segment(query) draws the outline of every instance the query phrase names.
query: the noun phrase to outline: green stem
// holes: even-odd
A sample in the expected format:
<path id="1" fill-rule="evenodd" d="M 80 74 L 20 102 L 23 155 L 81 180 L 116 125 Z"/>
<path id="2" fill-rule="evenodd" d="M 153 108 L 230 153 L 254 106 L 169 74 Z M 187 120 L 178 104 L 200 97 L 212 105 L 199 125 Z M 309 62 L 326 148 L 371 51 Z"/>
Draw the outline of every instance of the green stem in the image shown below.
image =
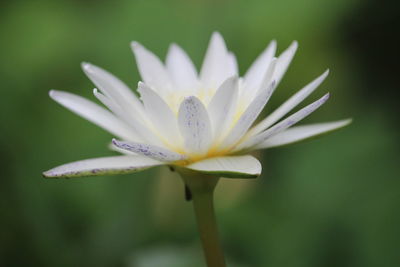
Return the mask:
<path id="1" fill-rule="evenodd" d="M 214 189 L 219 179 L 215 177 L 199 175 L 189 175 L 181 175 L 184 181 L 191 191 L 194 209 L 203 249 L 207 264 L 208 267 L 224 267 L 226 266 L 222 249 L 220 244 L 213 202 L 213 197 Z"/>
<path id="2" fill-rule="evenodd" d="M 199 230 L 202 243 L 203 249 L 206 259 L 208 267 L 224 267 L 225 263 L 223 253 L 218 236 L 218 232 L 216 220 L 214 212 L 213 199 L 213 192 L 200 194 L 192 192 L 193 196 L 193 203 L 197 222 Z"/>

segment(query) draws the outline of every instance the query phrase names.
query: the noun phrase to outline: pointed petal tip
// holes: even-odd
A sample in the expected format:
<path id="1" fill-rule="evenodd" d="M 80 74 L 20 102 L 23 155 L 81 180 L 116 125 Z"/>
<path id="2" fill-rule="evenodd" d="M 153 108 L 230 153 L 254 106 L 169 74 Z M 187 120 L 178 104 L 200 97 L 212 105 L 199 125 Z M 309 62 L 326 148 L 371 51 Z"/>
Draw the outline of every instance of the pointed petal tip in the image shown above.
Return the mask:
<path id="1" fill-rule="evenodd" d="M 346 126 L 352 123 L 353 122 L 353 118 L 346 118 L 348 119 L 344 119 L 341 121 L 343 126 Z"/>
<path id="2" fill-rule="evenodd" d="M 138 52 L 139 53 L 138 51 L 140 51 L 144 50 L 144 48 L 140 43 L 136 41 L 133 41 L 130 43 L 132 51 L 134 52 L 134 53 L 136 57 Z"/>
<path id="3" fill-rule="evenodd" d="M 171 43 L 169 46 L 169 51 L 175 50 L 179 50 L 179 48 L 180 48 L 178 44 L 174 43 Z"/>
<path id="4" fill-rule="evenodd" d="M 138 84 L 138 88 L 150 87 L 145 83 L 146 82 L 141 81 L 139 81 Z"/>
<path id="5" fill-rule="evenodd" d="M 214 43 L 214 42 L 223 44 L 224 45 L 225 45 L 225 41 L 221 33 L 217 31 L 214 31 L 212 34 L 210 41 L 210 43 Z"/>
<path id="6" fill-rule="evenodd" d="M 121 144 L 120 143 L 117 139 L 113 138 L 112 139 L 112 144 L 116 145 L 117 146 L 119 145 L 117 144 Z"/>
<path id="7" fill-rule="evenodd" d="M 329 92 L 327 93 L 320 98 L 321 99 L 317 101 L 319 102 L 322 102 L 323 105 L 330 97 L 330 92 Z"/>
<path id="8" fill-rule="evenodd" d="M 213 37 L 211 38 L 222 38 L 222 36 L 220 32 L 218 31 L 213 31 L 211 36 Z"/>
<path id="9" fill-rule="evenodd" d="M 47 179 L 50 178 L 63 178 L 62 175 L 58 174 L 57 173 L 52 170 L 54 169 L 52 169 L 42 172 L 42 177 Z"/>
<path id="10" fill-rule="evenodd" d="M 184 101 L 192 101 L 196 99 L 197 99 L 197 97 L 193 95 L 188 96 L 184 97 Z"/>
<path id="11" fill-rule="evenodd" d="M 199 105 L 203 106 L 203 104 L 199 98 L 194 95 L 192 95 L 184 97 L 184 99 L 181 103 L 181 105 L 185 105 L 190 104 L 188 105 L 197 104 L 201 104 Z"/>
<path id="12" fill-rule="evenodd" d="M 51 176 L 49 171 L 46 171 L 42 173 L 42 176 L 45 178 L 50 178 Z"/>
<path id="13" fill-rule="evenodd" d="M 42 172 L 42 177 L 47 179 L 48 178 L 59 178 L 59 175 L 58 175 L 51 170 L 53 169 Z"/>
<path id="14" fill-rule="evenodd" d="M 327 69 L 316 79 L 323 79 L 323 80 L 329 75 L 330 71 L 331 70 Z"/>
<path id="15" fill-rule="evenodd" d="M 232 81 L 232 82 L 236 84 L 237 83 L 239 83 L 239 80 L 240 78 L 238 74 L 236 74 L 231 77 Z"/>
<path id="16" fill-rule="evenodd" d="M 235 74 L 231 76 L 226 79 L 225 82 L 229 81 L 235 83 L 237 83 L 239 79 L 239 78 L 238 74 Z"/>
<path id="17" fill-rule="evenodd" d="M 288 54 L 292 56 L 294 55 L 298 48 L 298 43 L 297 41 L 293 41 L 288 47 L 287 49 L 283 51 L 281 55 Z"/>
<path id="18" fill-rule="evenodd" d="M 64 94 L 68 94 L 68 93 L 61 91 L 53 89 L 52 89 L 49 91 L 49 95 L 52 99 L 57 101 L 57 99 L 58 99 L 60 95 Z"/>
<path id="19" fill-rule="evenodd" d="M 239 80 L 239 76 L 237 74 L 233 74 L 235 75 L 229 77 L 222 82 L 220 86 L 219 86 L 217 91 L 226 86 L 228 86 L 233 89 L 233 88 L 238 86 Z"/>
<path id="20" fill-rule="evenodd" d="M 82 62 L 81 65 L 82 70 L 87 73 L 92 73 L 93 71 L 94 65 L 88 62 Z"/>
<path id="21" fill-rule="evenodd" d="M 140 43 L 136 41 L 132 41 L 130 44 L 132 49 L 135 50 L 139 49 L 144 48 Z"/>
<path id="22" fill-rule="evenodd" d="M 112 142 L 111 140 L 112 145 L 113 145 L 118 148 L 125 150 L 127 150 L 126 147 L 126 143 L 123 141 L 117 140 L 116 138 L 112 138 Z M 128 151 L 130 151 L 129 148 Z"/>
<path id="23" fill-rule="evenodd" d="M 273 49 L 274 53 L 273 54 L 274 56 L 277 48 L 277 41 L 276 39 L 272 39 L 269 44 L 268 43 L 267 49 Z"/>
<path id="24" fill-rule="evenodd" d="M 55 89 L 51 89 L 48 93 L 51 98 L 53 98 L 56 93 L 56 90 Z"/>
<path id="25" fill-rule="evenodd" d="M 140 81 L 139 80 L 138 85 L 137 91 L 138 91 L 140 95 L 140 99 L 144 100 L 142 98 L 144 93 L 146 93 L 146 91 L 151 90 L 153 90 L 145 83 Z"/>

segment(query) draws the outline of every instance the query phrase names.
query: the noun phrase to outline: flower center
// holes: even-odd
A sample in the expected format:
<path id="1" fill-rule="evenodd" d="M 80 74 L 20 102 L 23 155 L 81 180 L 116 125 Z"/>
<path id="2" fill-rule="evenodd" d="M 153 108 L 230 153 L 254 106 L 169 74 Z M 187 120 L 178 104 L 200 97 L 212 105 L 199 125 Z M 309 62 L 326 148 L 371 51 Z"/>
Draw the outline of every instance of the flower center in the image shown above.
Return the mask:
<path id="1" fill-rule="evenodd" d="M 221 144 L 225 137 L 229 135 L 229 134 L 245 111 L 248 105 L 248 101 L 245 99 L 239 97 L 237 103 L 231 103 L 234 105 L 234 109 L 233 114 L 230 120 L 229 125 L 220 133 L 214 135 L 218 139 L 213 140 L 212 144 L 206 153 L 201 155 L 188 155 L 189 159 L 182 162 L 183 166 L 193 162 L 206 158 L 208 158 L 230 154 L 231 148 L 221 147 Z M 196 96 L 204 105 L 207 108 L 211 100 L 215 94 L 217 90 L 213 88 L 207 88 L 209 89 L 187 90 L 177 90 L 166 95 L 164 99 L 165 101 L 174 113 L 177 118 L 178 116 L 180 106 L 185 97 Z M 183 143 L 179 145 L 170 142 L 162 136 L 159 135 L 159 137 L 168 148 L 178 153 L 186 154 Z"/>

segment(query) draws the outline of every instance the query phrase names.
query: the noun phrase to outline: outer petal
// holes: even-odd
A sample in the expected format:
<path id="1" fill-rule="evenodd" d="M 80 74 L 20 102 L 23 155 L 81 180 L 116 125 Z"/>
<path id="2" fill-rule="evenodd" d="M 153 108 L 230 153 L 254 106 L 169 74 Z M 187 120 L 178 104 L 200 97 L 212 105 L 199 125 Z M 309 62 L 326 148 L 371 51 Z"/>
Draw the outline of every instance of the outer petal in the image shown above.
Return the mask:
<path id="1" fill-rule="evenodd" d="M 305 107 L 283 120 L 272 127 L 261 133 L 255 136 L 247 138 L 244 142 L 240 144 L 236 147 L 235 151 L 243 150 L 248 148 L 253 147 L 263 142 L 274 135 L 279 133 L 285 130 L 298 122 L 313 112 L 317 109 L 327 101 L 329 97 L 329 92 L 326 95 L 314 102 Z"/>
<path id="2" fill-rule="evenodd" d="M 247 91 L 257 90 L 260 86 L 263 78 L 275 54 L 276 50 L 276 41 L 273 39 L 267 47 L 257 58 L 250 67 L 246 73 L 244 77 L 245 86 Z"/>
<path id="3" fill-rule="evenodd" d="M 139 100 L 129 87 L 116 77 L 110 73 L 101 68 L 91 64 L 87 63 L 82 63 L 82 68 L 85 73 L 91 80 L 104 94 L 118 105 L 125 113 L 135 117 L 137 120 L 138 114 L 141 119 L 146 119 L 143 111 L 143 107 Z"/>
<path id="4" fill-rule="evenodd" d="M 277 64 L 273 79 L 277 81 L 278 85 L 282 78 L 290 64 L 293 58 L 299 44 L 295 41 L 278 57 Z"/>
<path id="5" fill-rule="evenodd" d="M 195 67 L 193 63 L 189 57 L 182 48 L 175 44 L 172 44 L 169 49 L 166 60 L 166 67 L 174 82 L 180 90 L 197 89 L 198 85 L 198 81 L 197 72 Z"/>
<path id="6" fill-rule="evenodd" d="M 239 87 L 238 80 L 238 76 L 233 76 L 235 77 L 228 78 L 218 89 L 216 93 L 211 100 L 207 108 L 210 118 L 212 126 L 214 139 L 215 140 L 219 139 L 217 138 L 222 135 L 225 128 L 227 128 L 227 125 L 231 125 L 234 116 L 234 112 L 237 104 L 238 91 Z"/>
<path id="7" fill-rule="evenodd" d="M 178 122 L 181 133 L 184 139 L 185 146 L 186 152 L 193 154 L 200 155 L 205 153 L 208 149 L 211 144 L 212 140 L 212 132 L 210 120 L 206 109 L 200 100 L 193 96 L 188 97 L 181 103 L 178 114 Z"/>
<path id="8" fill-rule="evenodd" d="M 231 61 L 228 56 L 228 52 L 224 41 L 222 37 L 218 32 L 214 32 L 211 38 L 204 60 L 200 73 L 200 79 L 205 89 L 213 88 L 217 88 L 225 79 L 229 77 L 227 69 Z M 229 75 L 232 76 L 232 74 Z"/>
<path id="9" fill-rule="evenodd" d="M 94 95 L 106 106 L 115 114 L 120 118 L 124 120 L 127 124 L 131 126 L 135 133 L 139 137 L 137 137 L 136 141 L 145 142 L 150 142 L 155 144 L 164 145 L 161 141 L 159 137 L 163 136 L 157 136 L 153 133 L 157 131 L 153 126 L 150 120 L 146 119 L 143 124 L 134 118 L 128 116 L 128 113 L 124 112 L 113 100 L 104 95 L 100 93 L 94 88 Z M 133 141 L 132 139 L 128 141 Z"/>
<path id="10" fill-rule="evenodd" d="M 269 84 L 273 81 L 273 77 L 275 70 L 277 59 L 273 58 L 270 63 L 262 78 L 262 83 L 257 86 L 259 87 L 251 88 L 246 87 L 243 91 L 242 89 L 240 96 L 241 101 L 245 102 L 245 107 L 247 107 L 262 90 L 265 89 L 265 85 Z M 276 88 L 276 84 L 274 88 L 272 88 L 273 90 Z"/>
<path id="11" fill-rule="evenodd" d="M 236 57 L 232 52 L 228 52 L 228 68 L 227 66 L 228 77 L 231 76 L 235 75 L 239 75 L 239 69 Z"/>
<path id="12" fill-rule="evenodd" d="M 136 153 L 145 156 L 149 157 L 153 159 L 165 162 L 171 162 L 181 160 L 185 160 L 186 156 L 164 148 L 148 144 L 129 142 L 120 141 L 113 139 L 112 142 L 115 146 L 121 149 Z"/>
<path id="13" fill-rule="evenodd" d="M 73 112 L 97 125 L 115 135 L 124 139 L 129 140 L 139 140 L 138 136 L 133 132 L 135 131 L 107 110 L 96 104 L 82 97 L 69 93 L 55 90 L 51 90 L 49 93 L 50 97 L 57 102 Z"/>
<path id="14" fill-rule="evenodd" d="M 182 142 L 182 138 L 178 129 L 177 120 L 175 115 L 170 108 L 160 96 L 150 88 L 146 84 L 139 82 L 139 91 L 147 113 L 152 122 L 152 124 L 159 132 L 161 137 L 167 139 L 167 142 L 173 144 L 177 146 L 181 146 Z"/>
<path id="15" fill-rule="evenodd" d="M 221 147 L 228 147 L 232 146 L 244 136 L 247 131 L 256 119 L 261 112 L 271 95 L 275 86 L 274 82 L 267 84 L 266 80 L 263 87 L 259 93 L 247 108 L 226 138 L 223 141 Z"/>
<path id="16" fill-rule="evenodd" d="M 330 132 L 336 130 L 340 129 L 346 126 L 351 123 L 351 119 L 344 120 L 333 122 L 313 124 L 301 126 L 293 127 L 273 136 L 262 143 L 256 146 L 256 149 L 261 149 L 275 147 L 295 143 Z"/>
<path id="17" fill-rule="evenodd" d="M 203 173 L 212 175 L 216 175 L 221 177 L 240 178 L 254 178 L 258 177 L 261 173 L 262 167 L 259 161 L 255 157 L 248 155 L 243 156 L 234 156 L 218 157 L 206 159 L 202 161 L 197 162 L 190 165 L 186 166 L 186 168 Z"/>
<path id="18" fill-rule="evenodd" d="M 115 146 L 112 142 L 110 142 L 107 147 L 112 151 L 116 152 L 123 155 L 132 156 L 137 156 L 138 154 L 134 152 L 133 152 L 123 149 L 120 148 Z"/>
<path id="19" fill-rule="evenodd" d="M 126 121 L 130 121 L 129 120 L 125 115 L 127 113 L 123 111 L 120 106 L 113 101 L 113 99 L 111 99 L 100 92 L 95 88 L 94 87 L 93 92 L 94 96 L 104 105 L 111 111 L 119 117 L 125 119 Z"/>
<path id="20" fill-rule="evenodd" d="M 260 122 L 254 127 L 250 131 L 250 135 L 254 135 L 259 133 L 263 131 L 272 125 L 288 113 L 314 91 L 325 79 L 329 73 L 329 69 L 321 75 L 301 89 L 280 106 L 273 112 L 267 117 Z"/>
<path id="21" fill-rule="evenodd" d="M 172 86 L 171 81 L 169 75 L 160 59 L 152 53 L 137 42 L 132 42 L 131 45 L 136 58 L 137 63 L 140 74 L 145 83 L 152 87 L 155 90 L 165 96 L 167 92 L 171 90 Z"/>
<path id="22" fill-rule="evenodd" d="M 155 160 L 147 157 L 139 156 L 117 156 L 113 157 L 107 157 L 91 159 L 84 160 L 70 163 L 56 167 L 43 173 L 43 176 L 47 178 L 64 178 L 88 176 L 110 175 L 130 173 L 143 170 L 154 166 L 163 165 L 164 163 Z"/>

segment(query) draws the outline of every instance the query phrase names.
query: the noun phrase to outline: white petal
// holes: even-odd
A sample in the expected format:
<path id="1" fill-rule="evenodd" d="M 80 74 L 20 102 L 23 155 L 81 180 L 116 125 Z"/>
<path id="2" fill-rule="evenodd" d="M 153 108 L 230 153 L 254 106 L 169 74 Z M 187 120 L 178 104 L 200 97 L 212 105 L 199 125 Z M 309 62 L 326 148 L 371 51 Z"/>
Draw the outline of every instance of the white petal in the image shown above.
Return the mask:
<path id="1" fill-rule="evenodd" d="M 163 138 L 167 139 L 168 142 L 177 146 L 181 146 L 182 142 L 182 138 L 181 138 L 177 123 L 177 120 L 175 115 L 170 108 L 161 97 L 145 84 L 140 82 L 139 85 L 139 91 L 147 113 L 153 124 Z"/>
<path id="2" fill-rule="evenodd" d="M 279 133 L 285 130 L 298 122 L 310 114 L 317 109 L 327 101 L 329 97 L 329 92 L 326 95 L 314 102 L 303 108 L 290 116 L 263 132 L 255 136 L 250 137 L 246 139 L 243 143 L 239 144 L 235 149 L 235 151 L 243 150 L 249 148 L 250 148 L 263 142 L 274 135 Z"/>
<path id="3" fill-rule="evenodd" d="M 241 116 L 231 131 L 228 135 L 223 141 L 220 147 L 230 147 L 240 140 L 240 138 L 244 136 L 247 131 L 256 119 L 261 112 L 265 105 L 269 99 L 274 89 L 275 83 L 273 82 L 269 84 L 265 81 L 258 95 L 254 99 Z"/>
<path id="4" fill-rule="evenodd" d="M 275 54 L 276 50 L 276 41 L 273 39 L 267 47 L 257 58 L 250 67 L 246 73 L 244 77 L 244 82 L 246 87 L 246 91 L 251 90 L 257 90 L 260 86 L 262 82 L 264 76 Z"/>
<path id="5" fill-rule="evenodd" d="M 155 166 L 159 165 L 163 165 L 164 163 L 155 160 L 147 157 L 141 156 L 116 156 L 112 157 L 107 157 L 91 159 L 84 160 L 70 163 L 56 167 L 43 173 L 43 176 L 47 178 L 64 178 L 75 177 L 90 176 L 109 175 L 130 173 L 139 171 Z"/>
<path id="6" fill-rule="evenodd" d="M 82 68 L 85 73 L 98 88 L 101 91 L 109 98 L 111 99 L 128 115 L 134 116 L 137 120 L 139 114 L 140 120 L 144 118 L 143 106 L 139 100 L 129 87 L 116 77 L 110 73 L 101 68 L 91 64 L 87 63 L 82 63 Z"/>
<path id="7" fill-rule="evenodd" d="M 107 147 L 112 151 L 117 152 L 121 154 L 131 156 L 135 156 L 139 154 L 129 151 L 127 151 L 127 150 L 116 147 L 112 142 L 110 142 Z"/>
<path id="8" fill-rule="evenodd" d="M 295 40 L 278 58 L 275 73 L 273 79 L 277 81 L 278 85 L 282 78 L 290 64 L 293 58 L 298 46 L 298 44 Z"/>
<path id="9" fill-rule="evenodd" d="M 213 131 L 214 140 L 217 140 L 219 136 L 223 135 L 224 130 L 231 124 L 234 117 L 235 109 L 237 104 L 238 90 L 238 76 L 233 77 L 229 78 L 220 86 L 207 108 L 211 122 L 212 127 Z"/>
<path id="10" fill-rule="evenodd" d="M 166 67 L 173 80 L 179 89 L 184 90 L 193 89 L 191 90 L 197 89 L 198 85 L 198 81 L 197 72 L 195 67 L 193 63 L 189 57 L 182 48 L 175 44 L 172 44 L 169 49 L 166 60 Z"/>
<path id="11" fill-rule="evenodd" d="M 132 42 L 131 45 L 136 58 L 137 63 L 140 74 L 145 83 L 152 87 L 155 90 L 160 93 L 164 96 L 171 88 L 171 81 L 169 75 L 160 59 L 151 52 L 138 43 L 136 42 Z"/>
<path id="12" fill-rule="evenodd" d="M 208 149 L 212 141 L 212 132 L 210 120 L 206 109 L 200 100 L 193 96 L 191 96 L 184 99 L 180 106 L 178 114 L 178 121 L 180 132 L 184 139 L 185 147 L 186 152 L 200 155 L 205 153 Z"/>
<path id="13" fill-rule="evenodd" d="M 307 139 L 339 129 L 351 123 L 351 119 L 346 119 L 348 120 L 344 120 L 333 122 L 322 123 L 306 125 L 302 126 L 292 127 L 288 129 L 269 138 L 262 143 L 256 146 L 256 149 L 261 149 L 274 147 L 281 146 L 298 142 Z"/>
<path id="14" fill-rule="evenodd" d="M 95 88 L 94 87 L 93 92 L 94 96 L 104 105 L 111 111 L 119 117 L 122 118 L 124 118 L 125 113 L 118 104 L 117 104 L 111 99 L 104 95 Z"/>
<path id="15" fill-rule="evenodd" d="M 275 71 L 276 63 L 276 58 L 273 58 L 267 69 L 267 70 L 264 74 L 262 81 L 264 81 L 256 88 L 250 88 L 246 87 L 245 89 L 241 91 L 240 99 L 246 103 L 246 105 L 249 105 L 259 93 L 263 88 L 264 85 L 264 88 L 266 84 L 270 84 L 273 80 L 273 76 Z M 276 86 L 276 82 L 275 85 L 272 89 L 275 90 Z"/>
<path id="16" fill-rule="evenodd" d="M 51 90 L 49 93 L 50 97 L 57 102 L 73 112 L 97 125 L 115 135 L 119 137 L 124 139 L 133 141 L 138 140 L 138 137 L 131 128 L 115 116 L 110 112 L 98 105 L 82 97 L 69 93 L 55 90 Z"/>
<path id="17" fill-rule="evenodd" d="M 136 153 L 157 160 L 165 162 L 170 162 L 182 160 L 186 158 L 186 156 L 164 148 L 152 145 L 139 143 L 119 141 L 114 139 L 113 138 L 112 142 L 115 146 L 121 149 Z"/>
<path id="18" fill-rule="evenodd" d="M 140 136 L 142 141 L 144 142 L 163 147 L 165 147 L 164 139 L 159 135 L 152 125 L 147 124 L 145 125 L 137 121 L 132 119 L 131 124 L 138 136 Z M 130 139 L 126 139 L 124 140 L 128 140 Z"/>
<path id="19" fill-rule="evenodd" d="M 227 66 L 228 77 L 235 75 L 239 75 L 239 72 L 238 65 L 236 57 L 232 52 L 228 52 L 227 58 L 228 60 L 228 68 Z"/>
<path id="20" fill-rule="evenodd" d="M 194 163 L 190 165 L 186 166 L 186 168 L 207 174 L 214 175 L 221 177 L 240 178 L 253 178 L 258 177 L 261 173 L 262 167 L 259 161 L 255 157 L 248 155 L 243 156 L 231 156 L 210 158 L 200 161 Z"/>
<path id="21" fill-rule="evenodd" d="M 329 73 L 329 69 L 321 75 L 301 89 L 286 101 L 278 108 L 254 127 L 250 131 L 249 135 L 255 135 L 263 131 L 272 125 L 288 113 L 308 96 L 322 83 Z"/>
<path id="22" fill-rule="evenodd" d="M 154 144 L 165 145 L 161 141 L 162 136 L 158 137 L 153 133 L 158 131 L 153 127 L 151 121 L 148 120 L 146 114 L 146 119 L 141 123 L 135 118 L 129 117 L 126 112 L 122 111 L 119 107 L 113 100 L 108 98 L 100 93 L 95 89 L 94 94 L 101 102 L 122 119 L 126 122 L 126 124 L 130 125 L 134 131 L 137 137 L 135 140 L 130 139 L 130 141 L 150 142 Z M 178 133 L 180 132 L 176 131 Z"/>
<path id="23" fill-rule="evenodd" d="M 206 53 L 200 73 L 200 79 L 205 89 L 213 88 L 217 88 L 225 79 L 229 77 L 227 71 L 227 67 L 229 63 L 228 54 L 226 46 L 222 36 L 218 33 L 214 32 L 212 36 Z"/>

